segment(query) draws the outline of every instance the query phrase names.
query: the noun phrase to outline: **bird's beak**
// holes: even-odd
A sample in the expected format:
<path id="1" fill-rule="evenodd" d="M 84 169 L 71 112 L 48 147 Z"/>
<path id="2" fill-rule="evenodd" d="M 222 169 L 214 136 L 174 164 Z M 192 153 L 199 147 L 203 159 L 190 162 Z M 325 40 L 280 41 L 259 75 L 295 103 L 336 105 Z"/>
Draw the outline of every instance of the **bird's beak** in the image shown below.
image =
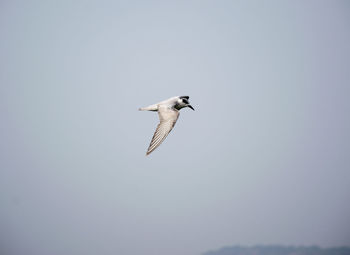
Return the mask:
<path id="1" fill-rule="evenodd" d="M 187 107 L 191 108 L 194 112 L 194 109 L 191 105 L 187 105 Z"/>

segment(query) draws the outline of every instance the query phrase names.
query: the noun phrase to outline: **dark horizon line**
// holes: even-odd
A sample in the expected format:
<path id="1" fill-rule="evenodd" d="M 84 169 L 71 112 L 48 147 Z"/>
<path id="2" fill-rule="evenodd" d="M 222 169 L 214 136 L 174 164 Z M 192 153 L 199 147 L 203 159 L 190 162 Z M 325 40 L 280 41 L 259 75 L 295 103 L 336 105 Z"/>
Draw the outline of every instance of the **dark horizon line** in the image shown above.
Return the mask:
<path id="1" fill-rule="evenodd" d="M 295 245 L 273 244 L 263 244 L 247 245 L 243 245 L 235 244 L 237 245 L 225 246 L 214 250 L 210 250 L 201 254 L 206 255 L 211 255 L 222 254 L 220 253 L 227 254 L 229 253 L 224 253 L 222 252 L 226 252 L 230 250 L 241 251 L 255 249 L 259 249 L 263 250 L 270 249 L 278 249 L 295 251 L 296 250 L 314 250 L 323 251 L 323 252 L 327 251 L 346 250 L 348 253 L 345 254 L 350 254 L 350 246 L 346 245 L 338 246 L 322 247 L 318 245 Z"/>

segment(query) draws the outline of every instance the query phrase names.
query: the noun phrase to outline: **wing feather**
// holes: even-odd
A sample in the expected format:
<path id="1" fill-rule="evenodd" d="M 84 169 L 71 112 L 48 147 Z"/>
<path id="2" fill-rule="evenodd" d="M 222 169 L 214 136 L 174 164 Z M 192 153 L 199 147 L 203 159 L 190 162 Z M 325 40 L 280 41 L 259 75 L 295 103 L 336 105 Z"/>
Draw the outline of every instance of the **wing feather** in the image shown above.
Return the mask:
<path id="1" fill-rule="evenodd" d="M 177 110 L 168 108 L 169 107 L 159 107 L 158 111 L 160 122 L 157 127 L 147 151 L 146 155 L 148 155 L 156 149 L 164 140 L 168 135 L 173 128 L 179 116 L 179 112 Z"/>

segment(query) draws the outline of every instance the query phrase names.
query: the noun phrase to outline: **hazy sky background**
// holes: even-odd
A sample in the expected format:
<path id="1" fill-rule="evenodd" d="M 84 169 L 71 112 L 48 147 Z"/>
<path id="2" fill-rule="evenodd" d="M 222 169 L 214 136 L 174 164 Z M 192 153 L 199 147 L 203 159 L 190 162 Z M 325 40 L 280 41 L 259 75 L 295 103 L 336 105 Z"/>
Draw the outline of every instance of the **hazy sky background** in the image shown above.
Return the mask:
<path id="1" fill-rule="evenodd" d="M 192 255 L 229 245 L 274 244 L 336 246 L 350 244 L 350 6 L 349 1 L 1 1 L 0 8 L 0 245 L 2 255 L 112 255 L 160 254 L 175 255 Z M 139 112 L 138 108 L 178 95 L 189 95 L 196 112 L 184 108 L 173 131 L 161 146 L 146 158 L 145 153 L 158 122 L 157 113 Z"/>

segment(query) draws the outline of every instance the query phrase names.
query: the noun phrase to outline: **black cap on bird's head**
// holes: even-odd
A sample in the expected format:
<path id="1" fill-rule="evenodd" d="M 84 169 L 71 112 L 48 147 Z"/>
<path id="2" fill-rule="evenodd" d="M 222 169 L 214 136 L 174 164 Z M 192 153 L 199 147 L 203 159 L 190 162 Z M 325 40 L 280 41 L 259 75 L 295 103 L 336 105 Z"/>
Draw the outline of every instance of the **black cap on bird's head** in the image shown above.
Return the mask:
<path id="1" fill-rule="evenodd" d="M 189 98 L 189 96 L 181 96 L 179 97 L 181 100 L 185 105 L 184 107 L 188 107 L 193 110 L 195 109 L 190 105 L 188 100 Z"/>

